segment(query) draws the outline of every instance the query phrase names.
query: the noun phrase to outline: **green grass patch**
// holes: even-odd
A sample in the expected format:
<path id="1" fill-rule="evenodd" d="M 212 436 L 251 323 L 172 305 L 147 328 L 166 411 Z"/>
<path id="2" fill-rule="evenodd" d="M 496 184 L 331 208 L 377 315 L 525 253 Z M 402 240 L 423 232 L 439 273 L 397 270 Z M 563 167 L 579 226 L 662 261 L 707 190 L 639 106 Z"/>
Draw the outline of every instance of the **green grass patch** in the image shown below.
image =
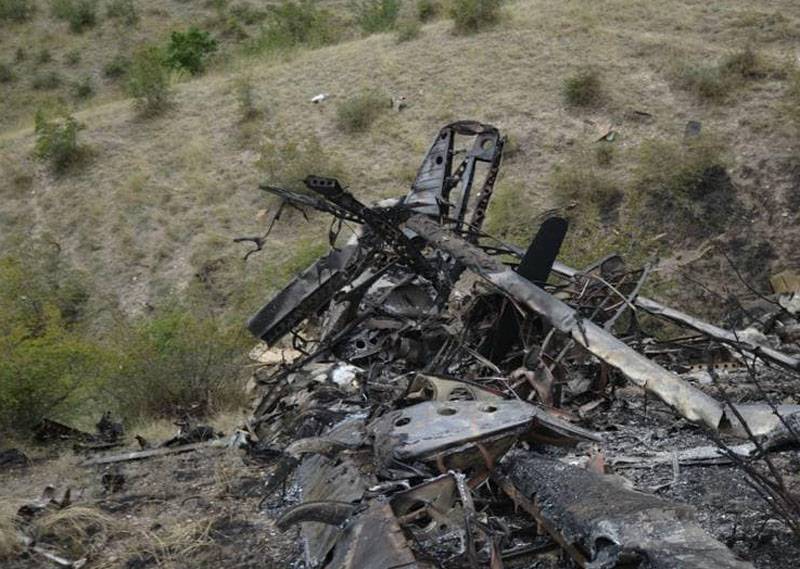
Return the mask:
<path id="1" fill-rule="evenodd" d="M 365 91 L 349 98 L 337 106 L 336 112 L 337 126 L 346 133 L 359 133 L 367 131 L 378 118 L 390 108 L 390 98 L 383 93 L 376 91 Z"/>

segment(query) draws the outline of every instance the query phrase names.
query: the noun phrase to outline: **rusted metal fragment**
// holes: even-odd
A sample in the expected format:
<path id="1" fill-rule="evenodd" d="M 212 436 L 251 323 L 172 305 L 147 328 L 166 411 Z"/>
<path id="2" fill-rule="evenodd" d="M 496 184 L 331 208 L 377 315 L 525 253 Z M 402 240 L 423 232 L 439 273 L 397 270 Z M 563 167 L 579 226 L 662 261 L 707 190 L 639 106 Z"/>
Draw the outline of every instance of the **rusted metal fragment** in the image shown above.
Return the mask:
<path id="1" fill-rule="evenodd" d="M 800 405 L 790 404 L 780 404 L 773 407 L 766 403 L 745 403 L 734 405 L 752 434 L 756 436 L 767 435 L 784 427 L 781 418 L 800 412 Z M 749 435 L 739 419 L 730 409 L 725 408 L 725 418 L 732 433 L 740 437 L 747 438 Z"/>
<path id="2" fill-rule="evenodd" d="M 652 569 L 705 569 L 712 567 L 719 569 L 752 569 L 752 564 L 737 559 L 729 549 L 706 533 L 694 520 L 692 509 L 657 497 L 626 489 L 606 477 L 550 459 L 521 452 L 506 456 L 500 484 L 510 497 L 523 501 L 522 506 L 543 523 L 544 528 L 573 558 L 581 567 L 610 568 L 627 562 Z"/>
<path id="3" fill-rule="evenodd" d="M 800 359 L 794 357 L 781 352 L 769 346 L 757 344 L 733 332 L 724 329 L 645 297 L 637 296 L 633 303 L 636 307 L 656 316 L 664 318 L 697 331 L 719 341 L 758 356 L 763 360 L 772 362 L 796 371 L 800 371 Z M 570 278 L 578 274 L 578 271 L 559 262 L 553 264 L 553 271 L 562 276 Z"/>
<path id="4" fill-rule="evenodd" d="M 533 284 L 475 247 L 467 243 L 431 220 L 421 216 L 414 216 L 406 223 L 409 228 L 424 238 L 432 245 L 444 251 L 487 280 L 522 305 L 543 317 L 549 324 L 566 334 L 601 360 L 616 368 L 635 384 L 653 393 L 688 419 L 693 421 L 702 422 L 716 430 L 723 415 L 722 406 L 714 399 L 631 348 L 605 330 L 590 321 L 583 319 L 569 306 Z"/>
<path id="5" fill-rule="evenodd" d="M 429 569 L 430 565 L 418 563 L 409 547 L 405 536 L 388 503 L 381 500 L 373 500 L 363 513 L 356 516 L 344 528 L 340 539 L 333 550 L 330 562 L 324 564 L 324 569 Z"/>
<path id="6" fill-rule="evenodd" d="M 501 455 L 521 435 L 530 430 L 544 434 L 549 439 L 566 443 L 582 440 L 589 441 L 599 440 L 595 434 L 566 422 L 529 403 L 514 400 L 492 402 L 470 401 L 426 402 L 388 413 L 378 419 L 369 427 L 374 437 L 375 453 L 381 464 L 388 465 L 393 461 L 432 460 L 444 454 L 454 455 L 464 452 L 474 443 L 494 444 Z M 481 460 L 481 454 L 476 452 L 477 458 Z M 454 467 L 454 463 L 448 463 L 448 467 Z"/>

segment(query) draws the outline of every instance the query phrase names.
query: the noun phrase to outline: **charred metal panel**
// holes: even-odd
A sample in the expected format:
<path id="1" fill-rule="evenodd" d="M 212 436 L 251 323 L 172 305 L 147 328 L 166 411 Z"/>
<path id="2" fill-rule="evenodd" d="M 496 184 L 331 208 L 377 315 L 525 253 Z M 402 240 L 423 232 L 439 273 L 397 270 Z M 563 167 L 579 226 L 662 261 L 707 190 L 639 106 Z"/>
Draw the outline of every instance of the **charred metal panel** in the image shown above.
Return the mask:
<path id="1" fill-rule="evenodd" d="M 507 456 L 502 465 L 507 481 L 524 497 L 560 540 L 584 556 L 584 567 L 613 568 L 624 562 L 636 563 L 639 568 L 662 569 L 707 569 L 711 567 L 722 569 L 753 569 L 751 564 L 737 559 L 729 549 L 706 533 L 694 520 L 691 508 L 670 502 L 657 497 L 626 489 L 607 477 L 543 457 L 518 452 Z"/>
<path id="2" fill-rule="evenodd" d="M 358 245 L 349 245 L 339 250 L 333 250 L 306 269 L 277 294 L 249 320 L 247 326 L 251 333 L 269 344 L 273 344 L 301 322 L 324 306 L 330 299 L 348 280 L 347 266 L 357 253 Z"/>

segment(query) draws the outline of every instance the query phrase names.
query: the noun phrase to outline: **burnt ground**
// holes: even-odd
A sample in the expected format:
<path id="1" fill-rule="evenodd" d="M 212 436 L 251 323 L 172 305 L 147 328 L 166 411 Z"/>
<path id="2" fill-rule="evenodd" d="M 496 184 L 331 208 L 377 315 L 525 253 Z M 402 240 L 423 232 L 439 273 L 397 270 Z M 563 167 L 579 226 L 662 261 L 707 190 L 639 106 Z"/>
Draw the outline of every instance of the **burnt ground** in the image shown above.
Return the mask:
<path id="1" fill-rule="evenodd" d="M 0 500 L 15 504 L 36 499 L 46 485 L 51 484 L 61 490 L 70 486 L 75 508 L 89 507 L 93 515 L 85 523 L 85 534 L 75 538 L 60 525 L 54 532 L 42 531 L 43 543 L 58 543 L 61 552 L 69 551 L 74 556 L 88 554 L 88 567 L 136 569 L 216 567 L 266 569 L 286 567 L 289 560 L 298 557 L 294 541 L 276 530 L 271 520 L 259 513 L 260 493 L 268 468 L 245 463 L 239 452 L 216 448 L 207 448 L 197 452 L 126 463 L 115 467 L 77 467 L 80 458 L 69 452 L 56 459 L 44 460 L 29 467 L 0 473 Z M 37 569 L 51 565 L 37 555 L 0 563 L 4 569 Z M 112 493 L 105 489 L 102 480 L 105 473 L 121 474 L 125 481 L 122 490 Z"/>
<path id="2" fill-rule="evenodd" d="M 83 532 L 74 533 L 57 524 L 38 530 L 43 544 L 56 544 L 62 553 L 89 557 L 88 567 L 136 569 L 156 568 L 223 567 L 230 569 L 304 567 L 296 529 L 282 535 L 272 521 L 281 510 L 281 499 L 275 495 L 261 503 L 271 465 L 254 462 L 241 451 L 207 447 L 201 451 L 103 467 L 79 467 L 82 457 L 65 450 L 55 457 L 36 461 L 31 466 L 0 472 L 0 499 L 7 508 L 36 499 L 48 483 L 61 490 L 70 486 L 75 508 L 88 508 L 96 516 L 84 522 Z M 614 464 L 621 457 L 643 457 L 713 444 L 704 430 L 684 420 L 657 401 L 645 400 L 636 388 L 618 387 L 612 396 L 592 411 L 585 424 L 601 433 L 604 441 L 599 447 L 608 471 L 622 477 L 633 488 L 693 506 L 700 526 L 759 569 L 795 567 L 800 554 L 800 544 L 766 502 L 760 498 L 740 469 L 731 465 L 681 465 L 676 475 L 671 462 L 645 467 Z M 778 402 L 795 403 L 793 379 L 775 373 L 761 380 L 768 395 Z M 755 400 L 759 394 L 743 373 L 720 376 L 725 392 L 736 400 Z M 792 490 L 800 486 L 798 451 L 787 451 L 771 455 Z M 50 566 L 36 554 L 4 562 L 4 569 L 30 569 Z M 571 451 L 547 451 L 574 462 L 584 460 L 594 450 L 587 447 Z M 569 567 L 570 563 L 551 553 L 529 567 Z M 115 493 L 104 487 L 103 474 L 122 474 L 125 484 Z M 726 434 L 722 438 L 733 445 L 743 441 Z M 718 386 L 700 386 L 719 397 Z"/>

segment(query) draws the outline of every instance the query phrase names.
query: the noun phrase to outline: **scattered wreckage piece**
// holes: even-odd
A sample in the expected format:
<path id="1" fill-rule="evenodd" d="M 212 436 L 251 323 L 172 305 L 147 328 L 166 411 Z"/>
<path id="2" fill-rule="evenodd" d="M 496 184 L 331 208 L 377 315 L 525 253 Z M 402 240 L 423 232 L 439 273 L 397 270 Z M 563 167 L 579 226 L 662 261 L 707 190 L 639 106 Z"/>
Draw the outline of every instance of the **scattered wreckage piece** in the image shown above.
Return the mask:
<path id="1" fill-rule="evenodd" d="M 756 356 L 766 361 L 772 362 L 794 371 L 800 371 L 800 359 L 781 352 L 769 346 L 754 343 L 741 335 L 724 329 L 648 298 L 637 295 L 633 302 L 635 306 L 655 316 L 663 318 L 701 333 L 718 341 Z M 579 274 L 578 271 L 560 262 L 556 261 L 553 266 L 553 272 L 563 277 L 572 278 Z"/>
<path id="2" fill-rule="evenodd" d="M 690 507 L 673 503 L 657 497 L 626 489 L 604 476 L 547 458 L 531 454 L 513 453 L 503 461 L 503 473 L 496 476 L 501 488 L 524 509 L 541 522 L 546 531 L 561 544 L 579 566 L 585 568 L 609 568 L 627 564 L 655 569 L 691 568 L 702 569 L 713 567 L 732 569 L 748 569 L 754 566 L 736 558 L 729 549 L 706 533 L 695 521 Z"/>
<path id="3" fill-rule="evenodd" d="M 744 438 L 748 436 L 747 429 L 755 436 L 769 435 L 786 429 L 785 425 L 788 418 L 800 412 L 800 405 L 790 404 L 771 405 L 766 403 L 743 403 L 734 405 L 737 413 L 732 412 L 731 408 L 725 407 L 725 426 L 732 434 Z M 746 429 L 739 417 L 747 424 Z"/>
<path id="4" fill-rule="evenodd" d="M 119 454 L 102 456 L 85 460 L 80 463 L 80 466 L 89 466 L 102 465 L 157 457 L 196 451 L 205 448 L 214 447 L 223 448 L 229 445 L 228 440 L 217 439 L 185 445 L 150 449 L 128 452 Z"/>
<path id="5" fill-rule="evenodd" d="M 713 429 L 717 429 L 723 414 L 723 409 L 719 402 L 634 350 L 618 339 L 592 322 L 582 318 L 569 306 L 546 292 L 476 247 L 467 243 L 431 220 L 421 216 L 413 216 L 406 222 L 407 227 L 425 239 L 431 245 L 449 254 L 525 307 L 542 316 L 553 327 L 566 334 L 602 361 L 617 369 L 635 384 L 654 394 L 691 421 L 701 422 Z"/>

